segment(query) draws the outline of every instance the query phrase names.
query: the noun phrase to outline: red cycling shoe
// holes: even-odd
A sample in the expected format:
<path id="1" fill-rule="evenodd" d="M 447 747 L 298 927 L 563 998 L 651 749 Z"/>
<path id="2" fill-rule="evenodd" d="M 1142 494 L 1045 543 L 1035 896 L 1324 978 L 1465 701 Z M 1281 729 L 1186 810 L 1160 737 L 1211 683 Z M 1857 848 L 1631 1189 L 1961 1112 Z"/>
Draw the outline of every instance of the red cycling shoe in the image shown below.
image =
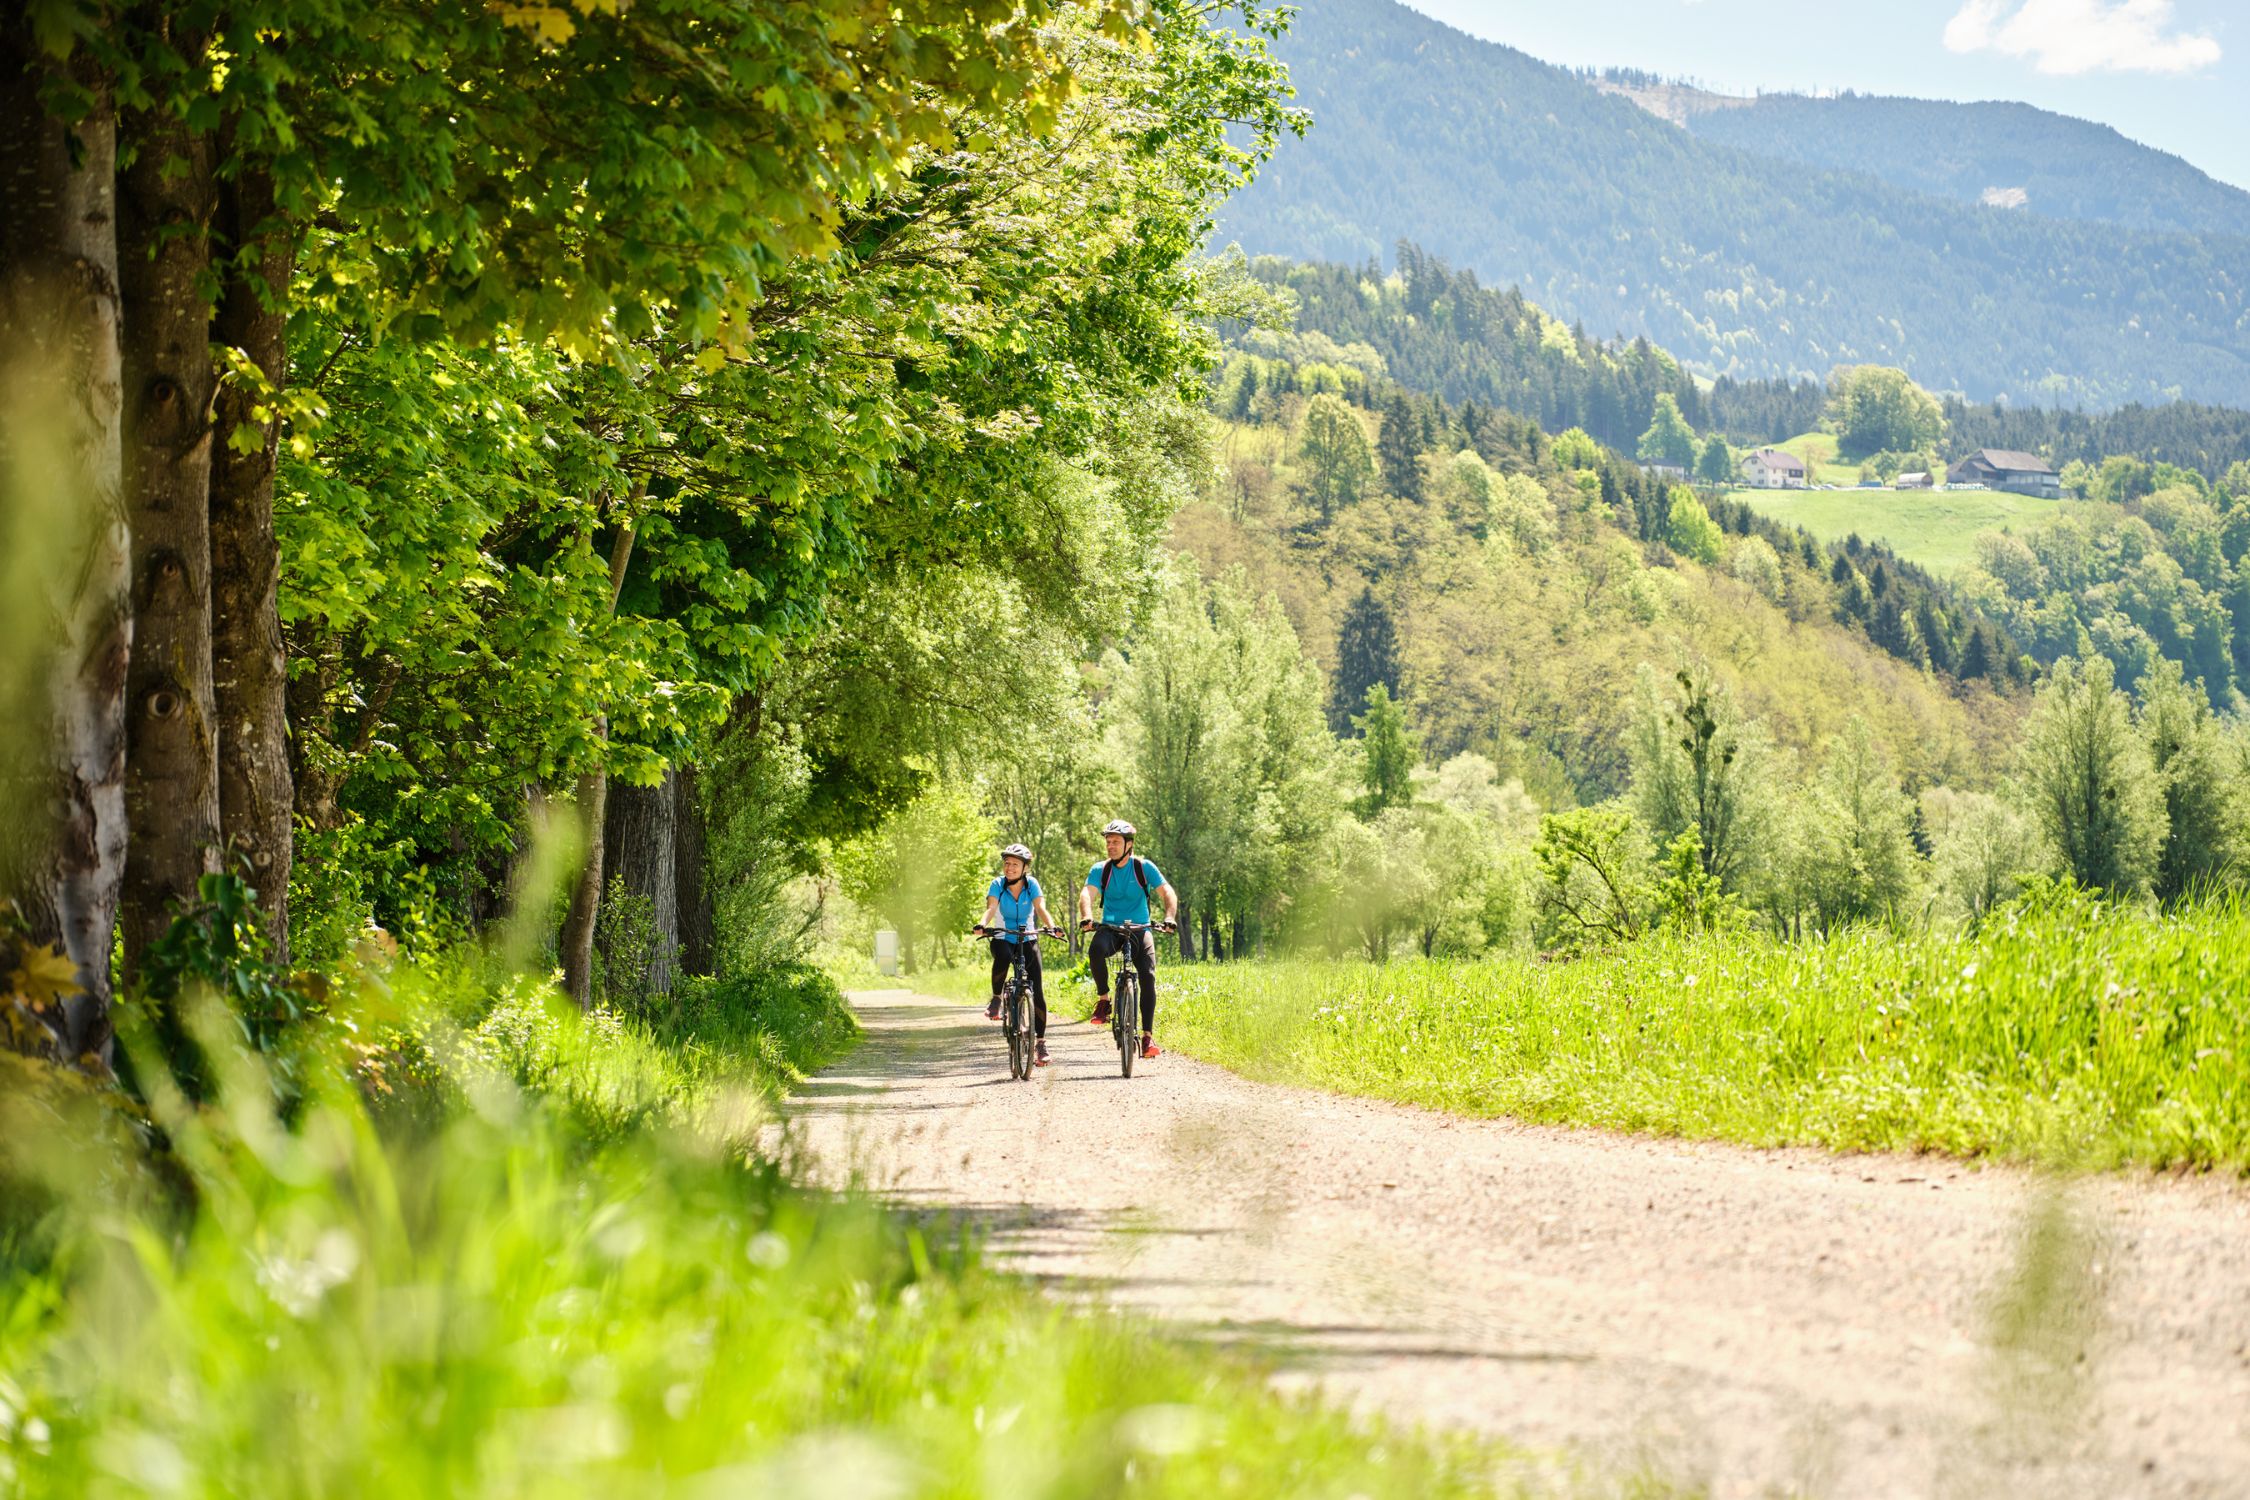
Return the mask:
<path id="1" fill-rule="evenodd" d="M 999 997 L 995 997 L 988 1002 L 985 1016 L 988 1021 L 998 1021 L 1001 1017 L 1001 1010 L 1002 1002 Z"/>
<path id="2" fill-rule="evenodd" d="M 1161 1050 L 1154 1040 L 1153 1036 L 1144 1037 L 1140 1054 L 1141 1059 L 1153 1059 L 1161 1056 Z"/>
<path id="3" fill-rule="evenodd" d="M 1099 998 L 1092 1014 L 1089 1018 L 1089 1024 L 1108 1024 L 1111 1018 L 1111 1004 L 1107 998 Z"/>
<path id="4" fill-rule="evenodd" d="M 1050 1061 L 1046 1044 L 1043 1039 L 1036 1040 L 1034 1065 L 1041 1067 L 1048 1066 Z"/>

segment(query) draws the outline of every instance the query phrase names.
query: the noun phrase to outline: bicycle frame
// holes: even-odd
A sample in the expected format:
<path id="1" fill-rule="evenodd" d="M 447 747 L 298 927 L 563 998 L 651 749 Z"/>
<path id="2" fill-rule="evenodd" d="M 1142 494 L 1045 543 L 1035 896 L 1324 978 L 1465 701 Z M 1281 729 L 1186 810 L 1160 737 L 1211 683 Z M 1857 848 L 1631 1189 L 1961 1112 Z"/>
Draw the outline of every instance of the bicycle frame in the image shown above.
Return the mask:
<path id="1" fill-rule="evenodd" d="M 988 942 L 1005 941 L 1011 945 L 1009 976 L 1003 994 L 1003 1034 L 1008 1044 L 1011 1078 L 1027 1081 L 1034 1069 L 1036 1040 L 1025 945 L 1051 934 L 1045 930 L 1012 931 L 979 927 L 972 935 Z"/>
<path id="2" fill-rule="evenodd" d="M 1153 935 L 1164 930 L 1165 923 L 1151 921 L 1143 923 L 1121 923 L 1099 922 L 1092 924 L 1094 933 L 1112 932 L 1124 941 L 1119 953 L 1120 968 L 1111 1010 L 1112 1035 L 1118 1046 L 1122 1076 L 1130 1078 L 1142 1041 L 1143 998 L 1140 992 L 1140 977 L 1132 951 L 1141 935 Z"/>

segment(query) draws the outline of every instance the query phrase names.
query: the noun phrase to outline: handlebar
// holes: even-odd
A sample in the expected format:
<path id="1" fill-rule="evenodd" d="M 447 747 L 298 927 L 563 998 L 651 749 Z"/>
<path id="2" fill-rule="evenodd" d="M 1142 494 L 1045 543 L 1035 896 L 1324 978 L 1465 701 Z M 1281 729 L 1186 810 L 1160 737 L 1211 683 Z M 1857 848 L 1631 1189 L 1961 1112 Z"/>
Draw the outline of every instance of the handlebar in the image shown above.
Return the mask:
<path id="1" fill-rule="evenodd" d="M 1031 936 L 1058 938 L 1067 936 L 1063 928 L 1050 926 L 1037 929 L 1035 934 L 1032 929 L 1016 929 L 990 928 L 980 923 L 972 926 L 969 934 L 970 940 L 991 940 L 997 938 L 1016 940 Z"/>
<path id="2" fill-rule="evenodd" d="M 1161 920 L 1144 923 L 1114 923 L 1089 920 L 1081 920 L 1081 931 L 1103 929 L 1128 934 L 1140 932 L 1173 933 L 1178 931 L 1178 922 L 1169 920 Z"/>

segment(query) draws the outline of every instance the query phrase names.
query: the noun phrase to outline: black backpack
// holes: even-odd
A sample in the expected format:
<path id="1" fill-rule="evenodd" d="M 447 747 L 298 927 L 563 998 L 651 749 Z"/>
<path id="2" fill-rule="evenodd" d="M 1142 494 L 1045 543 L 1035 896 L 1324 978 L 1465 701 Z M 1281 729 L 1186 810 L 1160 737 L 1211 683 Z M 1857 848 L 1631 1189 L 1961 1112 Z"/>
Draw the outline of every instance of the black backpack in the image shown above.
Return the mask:
<path id="1" fill-rule="evenodd" d="M 1143 860 L 1137 855 L 1132 855 L 1131 860 L 1133 872 L 1144 894 L 1144 898 L 1148 896 L 1151 889 L 1143 867 Z M 1099 888 L 1105 897 L 1111 873 L 1114 867 L 1110 862 L 1105 860 L 1102 864 Z"/>

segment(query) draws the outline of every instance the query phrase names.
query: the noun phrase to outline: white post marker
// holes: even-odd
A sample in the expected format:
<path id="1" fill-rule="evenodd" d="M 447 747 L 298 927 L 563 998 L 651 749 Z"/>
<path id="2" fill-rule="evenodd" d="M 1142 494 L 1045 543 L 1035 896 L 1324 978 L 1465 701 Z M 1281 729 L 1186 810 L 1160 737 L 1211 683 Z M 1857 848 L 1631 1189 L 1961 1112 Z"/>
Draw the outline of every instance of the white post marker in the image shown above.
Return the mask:
<path id="1" fill-rule="evenodd" d="M 895 976 L 899 971 L 899 953 L 898 932 L 890 929 L 878 929 L 874 936 L 874 965 L 878 973 L 888 976 Z"/>

